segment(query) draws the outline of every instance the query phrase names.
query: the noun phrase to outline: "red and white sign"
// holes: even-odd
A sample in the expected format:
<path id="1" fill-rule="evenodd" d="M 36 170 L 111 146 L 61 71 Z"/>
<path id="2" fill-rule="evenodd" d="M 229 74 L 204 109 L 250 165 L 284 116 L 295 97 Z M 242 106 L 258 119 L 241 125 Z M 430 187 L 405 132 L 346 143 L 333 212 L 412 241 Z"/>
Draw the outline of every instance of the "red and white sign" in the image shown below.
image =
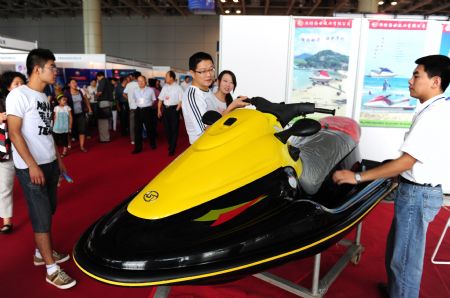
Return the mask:
<path id="1" fill-rule="evenodd" d="M 295 27 L 298 28 L 351 28 L 352 26 L 352 19 L 337 19 L 333 18 L 321 19 L 309 19 L 304 18 L 302 19 L 295 19 Z"/>
<path id="2" fill-rule="evenodd" d="M 443 32 L 450 32 L 450 24 L 443 24 Z"/>
<path id="3" fill-rule="evenodd" d="M 404 21 L 384 20 L 370 20 L 369 27 L 371 29 L 378 29 L 399 30 L 426 30 L 427 28 L 427 22 L 413 21 Z"/>

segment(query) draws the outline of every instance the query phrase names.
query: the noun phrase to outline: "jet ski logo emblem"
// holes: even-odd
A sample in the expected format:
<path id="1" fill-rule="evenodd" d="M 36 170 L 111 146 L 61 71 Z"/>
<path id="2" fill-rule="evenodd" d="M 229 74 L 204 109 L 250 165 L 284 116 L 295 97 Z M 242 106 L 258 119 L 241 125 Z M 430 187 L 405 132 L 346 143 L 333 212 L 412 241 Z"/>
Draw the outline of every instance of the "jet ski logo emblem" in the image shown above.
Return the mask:
<path id="1" fill-rule="evenodd" d="M 148 191 L 144 196 L 144 201 L 149 202 L 151 202 L 157 200 L 159 196 L 159 193 L 155 191 Z"/>

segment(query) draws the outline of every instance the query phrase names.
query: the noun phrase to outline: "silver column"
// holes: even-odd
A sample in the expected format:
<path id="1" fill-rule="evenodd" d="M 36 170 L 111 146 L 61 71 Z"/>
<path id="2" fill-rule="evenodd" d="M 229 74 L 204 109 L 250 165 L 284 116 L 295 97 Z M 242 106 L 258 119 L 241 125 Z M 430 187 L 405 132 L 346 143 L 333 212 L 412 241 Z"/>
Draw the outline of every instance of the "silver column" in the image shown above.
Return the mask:
<path id="1" fill-rule="evenodd" d="M 83 16 L 84 38 L 84 50 L 86 54 L 96 54 L 103 53 L 102 38 L 102 27 L 101 4 L 101 0 L 83 0 Z"/>

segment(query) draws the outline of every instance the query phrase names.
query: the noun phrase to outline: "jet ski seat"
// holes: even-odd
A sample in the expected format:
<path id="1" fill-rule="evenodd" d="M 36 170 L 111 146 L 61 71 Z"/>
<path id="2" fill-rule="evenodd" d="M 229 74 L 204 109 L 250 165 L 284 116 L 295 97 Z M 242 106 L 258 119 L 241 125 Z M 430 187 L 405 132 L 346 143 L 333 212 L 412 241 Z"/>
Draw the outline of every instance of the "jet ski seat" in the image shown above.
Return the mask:
<path id="1" fill-rule="evenodd" d="M 307 194 L 314 195 L 320 188 L 325 179 L 332 169 L 339 163 L 356 147 L 359 140 L 360 133 L 359 126 L 352 120 L 339 123 L 339 117 L 329 117 L 321 119 L 322 129 L 314 135 L 306 137 L 291 137 L 291 145 L 297 147 L 300 151 L 299 156 L 303 164 L 303 171 L 299 181 L 302 188 Z"/>

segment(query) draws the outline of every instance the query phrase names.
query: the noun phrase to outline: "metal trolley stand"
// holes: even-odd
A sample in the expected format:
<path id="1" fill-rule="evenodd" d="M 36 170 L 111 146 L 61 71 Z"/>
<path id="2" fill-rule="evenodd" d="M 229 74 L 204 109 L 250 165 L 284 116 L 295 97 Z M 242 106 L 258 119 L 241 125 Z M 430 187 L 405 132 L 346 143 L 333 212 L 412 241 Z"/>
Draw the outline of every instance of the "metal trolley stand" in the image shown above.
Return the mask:
<path id="1" fill-rule="evenodd" d="M 312 285 L 311 290 L 300 286 L 288 280 L 281 278 L 278 276 L 266 272 L 255 274 L 254 276 L 269 283 L 289 292 L 299 296 L 308 298 L 313 297 L 323 297 L 331 285 L 350 261 L 354 264 L 359 263 L 364 247 L 360 244 L 362 225 L 362 221 L 357 225 L 355 241 L 353 242 L 347 239 L 341 240 L 339 243 L 348 247 L 344 254 L 333 266 L 321 280 L 320 278 L 320 271 L 321 253 L 314 255 L 314 265 Z"/>
<path id="2" fill-rule="evenodd" d="M 314 255 L 314 265 L 312 286 L 311 290 L 300 286 L 290 281 L 267 272 L 260 273 L 253 275 L 255 277 L 289 292 L 301 297 L 310 298 L 323 297 L 331 285 L 350 261 L 354 264 L 358 264 L 360 260 L 364 248 L 361 244 L 360 239 L 361 239 L 362 221 L 357 226 L 356 231 L 355 242 L 347 239 L 342 239 L 339 243 L 348 247 L 346 251 L 336 263 L 325 275 L 321 280 L 320 278 L 320 271 L 321 253 Z M 153 295 L 154 298 L 165 298 L 169 296 L 170 290 L 170 286 L 158 286 Z"/>

